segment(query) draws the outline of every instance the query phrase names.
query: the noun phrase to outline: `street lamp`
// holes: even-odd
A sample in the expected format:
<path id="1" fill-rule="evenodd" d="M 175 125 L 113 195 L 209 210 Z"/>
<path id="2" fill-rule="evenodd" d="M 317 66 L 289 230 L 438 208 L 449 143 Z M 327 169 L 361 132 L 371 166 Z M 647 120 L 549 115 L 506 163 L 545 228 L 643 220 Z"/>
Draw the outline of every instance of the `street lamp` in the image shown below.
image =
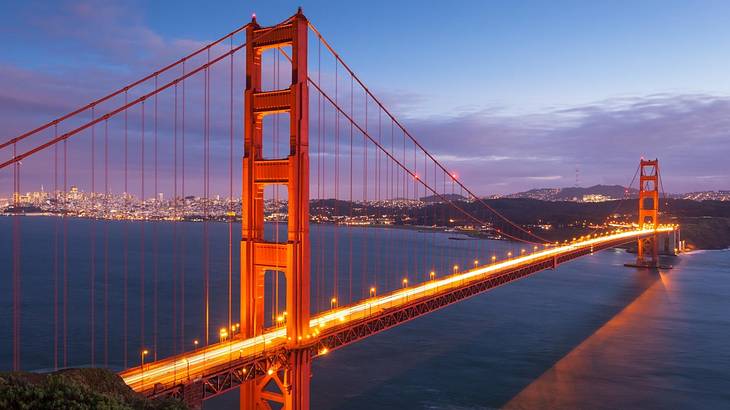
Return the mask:
<path id="1" fill-rule="evenodd" d="M 512 253 L 510 250 L 507 254 L 508 258 L 511 258 L 512 257 Z"/>
<path id="2" fill-rule="evenodd" d="M 494 254 L 491 258 L 492 263 L 496 262 L 496 257 Z"/>
<path id="3" fill-rule="evenodd" d="M 479 261 L 475 259 L 474 262 L 474 266 L 477 267 L 479 262 Z"/>
<path id="4" fill-rule="evenodd" d="M 458 271 L 459 267 L 458 265 L 454 265 L 453 267 L 453 271 L 455 275 Z"/>
<path id="5" fill-rule="evenodd" d="M 431 271 L 430 274 L 430 279 L 433 280 L 435 279 L 435 271 Z"/>
<path id="6" fill-rule="evenodd" d="M 376 289 L 374 286 L 370 288 L 369 293 L 371 298 L 375 298 L 376 294 Z M 368 315 L 371 315 L 372 313 L 372 302 L 369 302 L 368 305 Z"/>
<path id="7" fill-rule="evenodd" d="M 335 309 L 337 306 L 337 301 L 336 297 L 333 297 L 330 302 L 331 302 L 331 309 Z"/>
<path id="8" fill-rule="evenodd" d="M 143 388 L 144 386 L 144 359 L 147 354 L 149 354 L 149 350 L 145 349 L 141 351 L 141 382 Z"/>
<path id="9" fill-rule="evenodd" d="M 222 341 L 226 339 L 228 335 L 228 332 L 226 328 L 221 328 L 219 331 L 219 341 Z"/>
<path id="10" fill-rule="evenodd" d="M 198 339 L 194 339 L 193 342 L 194 346 L 194 350 L 197 350 L 197 348 L 199 344 L 199 343 Z"/>
<path id="11" fill-rule="evenodd" d="M 408 279 L 406 278 L 405 277 L 402 281 L 403 287 L 406 288 L 408 284 Z"/>

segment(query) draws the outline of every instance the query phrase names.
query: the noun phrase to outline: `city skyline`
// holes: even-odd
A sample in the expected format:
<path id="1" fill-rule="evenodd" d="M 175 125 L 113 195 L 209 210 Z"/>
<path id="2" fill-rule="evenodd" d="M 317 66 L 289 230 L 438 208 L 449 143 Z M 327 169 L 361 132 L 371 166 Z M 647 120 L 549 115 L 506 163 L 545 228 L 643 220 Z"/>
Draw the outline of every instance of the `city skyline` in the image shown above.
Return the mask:
<path id="1" fill-rule="evenodd" d="M 563 190 L 580 189 L 588 189 L 602 186 L 603 185 L 587 186 L 572 186 L 553 188 L 543 187 L 531 189 L 524 191 L 482 196 L 486 198 L 499 198 L 503 197 L 514 198 L 531 198 L 550 201 L 563 200 L 551 198 L 557 193 Z M 717 200 L 726 201 L 730 195 L 730 190 L 718 189 L 720 190 L 697 190 L 685 192 L 665 192 L 664 194 L 671 197 L 698 201 L 707 200 Z M 42 184 L 36 189 L 23 189 L 17 194 L 21 196 L 33 196 L 38 197 L 44 193 L 48 199 L 56 192 L 61 195 L 65 192 L 74 192 L 91 193 L 72 183 L 68 185 L 68 190 L 64 191 L 61 186 L 57 189 L 48 189 Z M 231 196 L 226 192 L 212 192 L 208 197 L 209 199 L 224 201 L 230 198 L 235 201 L 241 201 L 240 192 Z M 169 200 L 175 196 L 170 195 L 164 191 L 156 192 L 148 192 L 144 200 Z M 287 200 L 285 190 L 281 189 L 278 195 L 268 191 L 265 200 Z M 108 195 L 117 196 L 125 196 L 136 199 L 140 196 L 133 192 L 116 192 L 110 191 Z M 599 200 L 617 200 L 622 198 L 609 195 L 599 194 L 585 194 L 589 196 L 597 195 Z M 192 192 L 184 195 L 178 195 L 177 198 L 204 198 L 199 192 Z M 13 192 L 2 192 L 0 196 L 0 200 L 12 200 Z M 349 200 L 332 196 L 327 196 L 311 200 L 328 199 Z M 416 197 L 408 200 L 426 200 L 430 195 Z M 99 196 L 103 196 L 105 192 L 98 190 L 93 192 Z M 637 191 L 633 187 L 630 197 L 635 197 Z M 353 198 L 353 202 L 361 202 L 361 198 Z M 713 192 L 718 198 L 712 197 Z M 617 185 L 623 188 L 628 188 Z"/>

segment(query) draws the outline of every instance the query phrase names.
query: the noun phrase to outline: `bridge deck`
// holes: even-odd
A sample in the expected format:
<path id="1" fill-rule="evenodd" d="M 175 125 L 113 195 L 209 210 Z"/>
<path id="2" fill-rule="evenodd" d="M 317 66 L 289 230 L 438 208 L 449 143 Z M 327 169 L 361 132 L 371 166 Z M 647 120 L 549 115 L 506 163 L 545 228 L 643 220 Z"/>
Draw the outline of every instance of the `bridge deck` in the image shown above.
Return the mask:
<path id="1" fill-rule="evenodd" d="M 434 280 L 321 313 L 310 320 L 311 332 L 304 345 L 310 349 L 313 357 L 330 351 L 474 295 L 590 253 L 612 247 L 654 234 L 653 229 L 629 231 L 591 238 L 565 245 L 547 248 L 540 251 Z M 204 396 L 216 394 L 255 378 L 286 364 L 287 340 L 284 327 L 255 338 L 231 340 L 172 357 L 129 369 L 119 374 L 130 387 L 149 396 L 180 394 L 186 385 L 197 384 L 202 385 Z M 660 227 L 657 232 L 670 232 L 672 227 Z"/>

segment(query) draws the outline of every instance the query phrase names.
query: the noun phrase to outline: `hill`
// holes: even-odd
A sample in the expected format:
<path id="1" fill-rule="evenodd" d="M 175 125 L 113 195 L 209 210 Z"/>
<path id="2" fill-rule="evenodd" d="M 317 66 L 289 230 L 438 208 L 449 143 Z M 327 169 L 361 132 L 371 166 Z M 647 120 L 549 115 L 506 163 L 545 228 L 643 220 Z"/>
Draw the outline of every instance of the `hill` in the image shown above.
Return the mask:
<path id="1" fill-rule="evenodd" d="M 109 370 L 94 368 L 66 369 L 51 373 L 10 372 L 0 374 L 0 409 L 121 409 L 180 410 L 189 409 L 184 403 L 173 399 L 157 400 L 149 400 L 129 388 L 117 374 Z"/>
<path id="2" fill-rule="evenodd" d="M 536 199 L 546 201 L 583 201 L 585 196 L 599 196 L 609 200 L 611 199 L 634 198 L 638 195 L 638 190 L 632 188 L 627 190 L 627 188 L 619 185 L 595 185 L 590 187 L 545 188 L 535 189 L 523 192 L 508 195 L 504 198 L 521 198 Z"/>

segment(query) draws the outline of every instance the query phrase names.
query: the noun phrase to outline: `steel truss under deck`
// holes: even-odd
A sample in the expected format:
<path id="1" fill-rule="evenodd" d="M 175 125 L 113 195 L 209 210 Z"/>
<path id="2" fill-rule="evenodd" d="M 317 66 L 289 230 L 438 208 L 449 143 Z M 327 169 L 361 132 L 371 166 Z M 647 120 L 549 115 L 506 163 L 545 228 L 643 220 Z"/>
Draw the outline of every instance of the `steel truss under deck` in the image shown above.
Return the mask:
<path id="1" fill-rule="evenodd" d="M 547 269 L 553 269 L 565 262 L 599 251 L 634 241 L 637 238 L 623 238 L 555 256 L 540 259 L 526 266 L 521 266 L 484 278 L 469 280 L 459 287 L 416 298 L 412 302 L 380 311 L 377 315 L 346 323 L 326 330 L 313 342 L 303 348 L 309 351 L 310 358 L 322 355 L 429 313 L 498 287 Z M 183 383 L 169 386 L 159 384 L 144 392 L 148 397 L 176 397 L 193 406 L 199 406 L 202 401 L 247 383 L 275 374 L 279 374 L 292 366 L 290 359 L 293 350 L 283 346 L 260 354 L 236 359 L 217 367 L 211 367 L 206 374 Z"/>

